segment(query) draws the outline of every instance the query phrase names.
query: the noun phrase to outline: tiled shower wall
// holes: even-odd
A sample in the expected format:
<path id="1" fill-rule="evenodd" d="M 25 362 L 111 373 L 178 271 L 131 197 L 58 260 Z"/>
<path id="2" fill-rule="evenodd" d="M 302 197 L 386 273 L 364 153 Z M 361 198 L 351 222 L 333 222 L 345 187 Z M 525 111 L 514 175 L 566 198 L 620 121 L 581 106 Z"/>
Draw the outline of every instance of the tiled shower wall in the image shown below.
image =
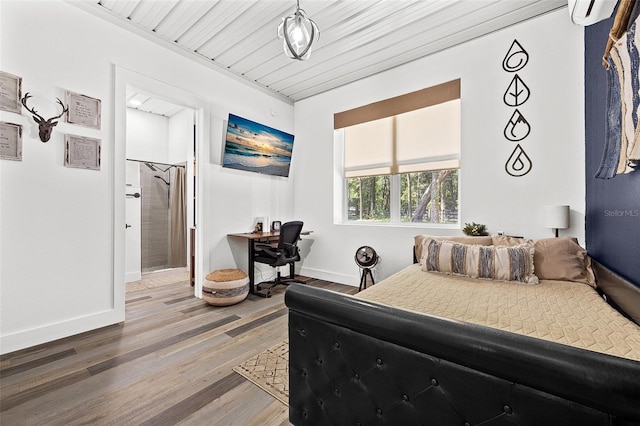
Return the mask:
<path id="1" fill-rule="evenodd" d="M 141 260 L 142 272 L 164 269 L 169 267 L 169 259 L 170 245 L 169 241 L 170 229 L 169 198 L 169 185 L 154 176 L 161 176 L 165 181 L 170 182 L 170 172 L 154 171 L 144 164 L 140 164 L 140 182 L 142 189 L 142 241 Z"/>

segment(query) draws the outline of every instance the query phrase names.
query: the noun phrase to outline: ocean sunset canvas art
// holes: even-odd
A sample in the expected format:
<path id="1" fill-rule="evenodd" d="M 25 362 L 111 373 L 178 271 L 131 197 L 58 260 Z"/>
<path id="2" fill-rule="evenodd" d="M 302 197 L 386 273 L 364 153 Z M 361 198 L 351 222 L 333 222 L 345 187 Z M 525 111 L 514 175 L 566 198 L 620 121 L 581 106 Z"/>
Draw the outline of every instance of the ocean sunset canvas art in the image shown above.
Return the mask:
<path id="1" fill-rule="evenodd" d="M 287 133 L 229 113 L 225 147 L 223 158 L 223 167 L 231 168 L 271 175 L 288 177 L 294 140 L 294 136 Z"/>

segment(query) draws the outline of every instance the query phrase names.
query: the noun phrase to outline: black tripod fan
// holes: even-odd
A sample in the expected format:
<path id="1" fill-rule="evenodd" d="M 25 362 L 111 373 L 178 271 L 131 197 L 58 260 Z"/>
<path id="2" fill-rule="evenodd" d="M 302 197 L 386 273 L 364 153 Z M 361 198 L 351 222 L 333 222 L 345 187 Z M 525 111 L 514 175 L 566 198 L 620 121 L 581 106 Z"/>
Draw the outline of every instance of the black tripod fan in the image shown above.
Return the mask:
<path id="1" fill-rule="evenodd" d="M 356 264 L 362 269 L 359 290 L 360 291 L 366 287 L 366 280 L 367 276 L 369 276 L 373 285 L 374 281 L 371 269 L 376 266 L 379 261 L 379 258 L 376 252 L 372 247 L 368 246 L 363 246 L 358 248 L 354 257 Z"/>

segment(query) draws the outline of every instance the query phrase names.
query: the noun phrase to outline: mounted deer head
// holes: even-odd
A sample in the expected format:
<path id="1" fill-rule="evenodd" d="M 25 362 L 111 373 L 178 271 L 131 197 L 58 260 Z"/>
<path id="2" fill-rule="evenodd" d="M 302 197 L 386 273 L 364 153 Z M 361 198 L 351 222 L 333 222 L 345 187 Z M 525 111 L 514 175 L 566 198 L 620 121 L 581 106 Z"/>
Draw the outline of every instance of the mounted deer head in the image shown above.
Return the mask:
<path id="1" fill-rule="evenodd" d="M 53 128 L 59 123 L 56 121 L 52 121 L 58 119 L 64 115 L 68 111 L 68 107 L 65 107 L 64 103 L 58 98 L 57 99 L 58 103 L 62 106 L 63 110 L 61 114 L 57 116 L 46 119 L 39 115 L 36 110 L 28 107 L 27 104 L 27 100 L 31 97 L 28 92 L 27 92 L 21 100 L 22 105 L 31 113 L 33 114 L 33 118 L 35 122 L 39 125 L 39 137 L 42 142 L 48 142 L 50 138 Z"/>

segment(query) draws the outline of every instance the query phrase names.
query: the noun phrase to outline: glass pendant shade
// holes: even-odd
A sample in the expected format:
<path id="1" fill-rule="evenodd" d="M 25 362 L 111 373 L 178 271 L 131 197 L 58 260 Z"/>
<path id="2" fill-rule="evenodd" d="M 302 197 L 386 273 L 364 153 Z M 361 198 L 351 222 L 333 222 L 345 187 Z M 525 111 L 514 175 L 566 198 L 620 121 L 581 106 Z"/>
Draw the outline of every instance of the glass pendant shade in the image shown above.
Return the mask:
<path id="1" fill-rule="evenodd" d="M 307 18 L 305 12 L 300 8 L 298 3 L 296 10 L 293 14 L 283 18 L 278 27 L 278 37 L 283 39 L 283 48 L 286 55 L 291 59 L 304 60 L 308 59 L 311 53 L 311 47 L 313 43 L 319 36 L 319 30 L 316 24 L 311 19 Z"/>

